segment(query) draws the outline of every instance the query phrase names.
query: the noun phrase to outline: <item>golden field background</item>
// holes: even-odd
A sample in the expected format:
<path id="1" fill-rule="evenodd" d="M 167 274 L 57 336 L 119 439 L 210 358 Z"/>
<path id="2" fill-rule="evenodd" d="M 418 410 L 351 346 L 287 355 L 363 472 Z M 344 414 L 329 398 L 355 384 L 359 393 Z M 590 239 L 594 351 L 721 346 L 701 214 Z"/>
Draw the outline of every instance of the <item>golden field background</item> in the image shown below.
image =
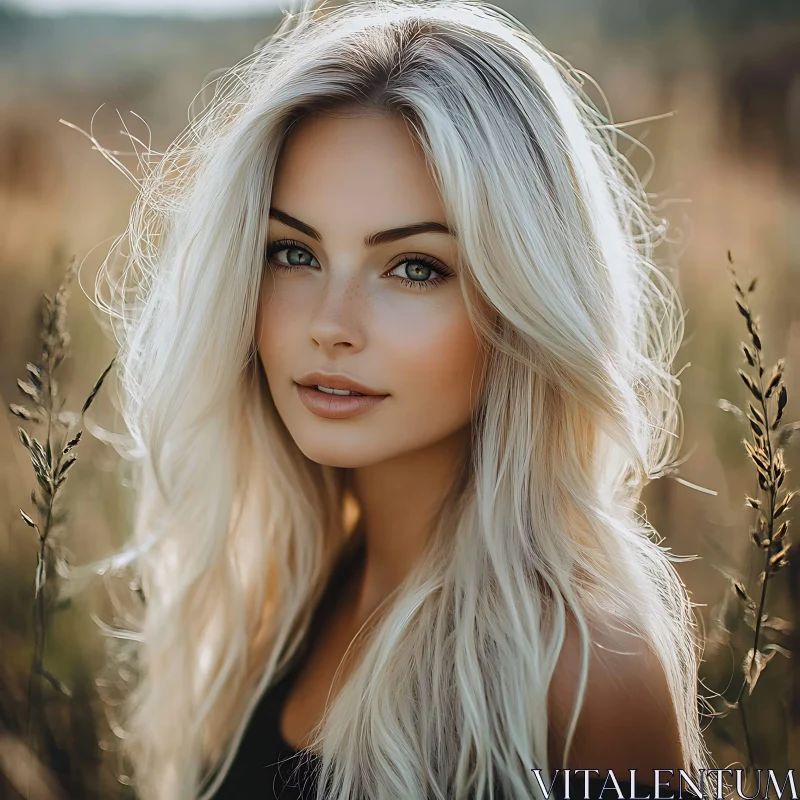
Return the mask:
<path id="1" fill-rule="evenodd" d="M 716 494 L 696 490 L 669 478 L 657 480 L 644 491 L 648 517 L 675 554 L 700 557 L 677 565 L 708 633 L 701 689 L 719 709 L 718 691 L 733 700 L 742 679 L 740 664 L 749 641 L 741 624 L 730 638 L 716 624 L 722 602 L 733 597 L 726 574 L 754 578 L 760 554 L 750 545 L 744 495 L 754 491 L 755 473 L 740 442 L 746 431 L 716 400 L 746 403 L 745 388 L 737 375 L 745 330 L 725 267 L 729 249 L 742 279 L 760 276 L 754 299 L 768 364 L 784 356 L 789 402 L 783 419 L 797 419 L 800 363 L 800 8 L 794 0 L 663 2 L 648 0 L 517 0 L 497 3 L 521 19 L 549 47 L 600 82 L 617 123 L 669 115 L 624 128 L 652 151 L 656 163 L 648 188 L 670 224 L 669 243 L 659 250 L 660 263 L 671 269 L 687 310 L 685 342 L 674 368 L 681 372 L 685 460 L 679 476 Z M 54 291 L 70 255 L 82 260 L 81 286 L 91 296 L 94 275 L 114 237 L 123 232 L 134 189 L 78 131 L 59 123 L 60 118 L 84 130 L 92 133 L 109 150 L 132 150 L 122 126 L 160 151 L 185 127 L 189 103 L 210 71 L 233 65 L 274 29 L 278 15 L 207 20 L 91 15 L 33 18 L 0 3 L 0 395 L 5 406 L 19 400 L 16 380 L 37 357 L 40 295 Z M 47 729 L 50 735 L 30 798 L 111 798 L 127 795 L 95 680 L 103 657 L 103 638 L 89 614 L 111 619 L 110 605 L 100 587 L 51 619 L 46 650 L 46 666 L 72 693 L 72 699 L 45 690 Z M 19 517 L 34 483 L 30 462 L 16 436 L 17 419 L 4 411 L 0 431 L 0 798 L 17 798 L 28 724 L 27 690 L 33 638 L 33 587 L 37 540 Z M 117 456 L 108 446 L 88 436 L 66 489 L 71 519 L 61 538 L 77 563 L 99 557 L 126 538 L 130 499 L 121 484 Z M 746 705 L 754 750 L 760 768 L 800 768 L 800 659 L 775 656 Z M 62 381 L 72 408 L 78 408 L 114 351 L 87 297 L 75 286 L 69 306 L 73 356 L 63 367 Z M 738 766 L 744 749 L 741 725 L 737 714 L 708 725 L 707 736 L 719 766 Z M 796 622 L 800 565 L 794 563 L 771 581 L 768 609 Z M 114 426 L 114 410 L 105 387 L 90 416 L 104 427 Z M 795 486 L 796 441 L 786 451 L 788 487 Z M 632 149 L 631 160 L 644 173 L 650 166 L 642 151 Z M 137 160 L 131 155 L 119 157 L 132 170 Z M 792 637 L 773 638 L 789 648 Z"/>

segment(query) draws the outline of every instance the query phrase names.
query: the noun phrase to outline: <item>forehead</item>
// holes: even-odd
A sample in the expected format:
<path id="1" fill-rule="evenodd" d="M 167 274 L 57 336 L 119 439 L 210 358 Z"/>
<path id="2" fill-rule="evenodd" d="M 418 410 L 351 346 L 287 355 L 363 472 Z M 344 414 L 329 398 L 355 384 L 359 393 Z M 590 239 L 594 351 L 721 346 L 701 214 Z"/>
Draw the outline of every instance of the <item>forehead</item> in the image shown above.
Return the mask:
<path id="1" fill-rule="evenodd" d="M 428 220 L 446 222 L 442 201 L 421 149 L 401 116 L 366 111 L 362 113 L 314 115 L 303 120 L 291 130 L 279 156 L 272 195 L 272 205 L 307 222 L 322 232 L 343 225 L 354 230 L 364 231 Z"/>

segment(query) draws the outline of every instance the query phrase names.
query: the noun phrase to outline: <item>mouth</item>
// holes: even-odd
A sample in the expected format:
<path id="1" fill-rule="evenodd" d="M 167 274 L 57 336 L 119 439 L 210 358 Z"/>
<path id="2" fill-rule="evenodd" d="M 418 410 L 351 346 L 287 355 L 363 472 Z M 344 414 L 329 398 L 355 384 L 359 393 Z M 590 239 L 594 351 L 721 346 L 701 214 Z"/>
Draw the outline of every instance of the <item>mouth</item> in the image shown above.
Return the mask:
<path id="1" fill-rule="evenodd" d="M 296 389 L 302 402 L 308 410 L 320 417 L 328 419 L 343 419 L 355 416 L 370 410 L 387 398 L 388 394 L 379 394 L 340 386 L 344 382 L 355 383 L 345 379 L 334 380 L 330 378 L 326 378 L 324 383 L 308 383 L 295 382 Z M 356 384 L 361 389 L 367 390 L 367 387 Z M 329 383 L 339 383 L 330 387 Z"/>
<path id="2" fill-rule="evenodd" d="M 322 392 L 334 395 L 345 396 L 366 396 L 364 393 L 327 387 L 320 385 L 315 385 L 310 387 Z"/>
<path id="3" fill-rule="evenodd" d="M 325 394 L 341 396 L 387 396 L 387 393 L 372 389 L 345 375 L 319 372 L 311 373 L 296 381 L 298 385 L 314 389 Z"/>

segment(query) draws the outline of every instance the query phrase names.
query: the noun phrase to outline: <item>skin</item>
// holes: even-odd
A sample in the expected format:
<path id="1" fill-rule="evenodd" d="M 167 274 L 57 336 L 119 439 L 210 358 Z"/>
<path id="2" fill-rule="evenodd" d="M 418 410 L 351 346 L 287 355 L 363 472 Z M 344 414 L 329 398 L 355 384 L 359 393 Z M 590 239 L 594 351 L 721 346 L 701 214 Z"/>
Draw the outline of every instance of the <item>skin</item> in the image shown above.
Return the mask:
<path id="1" fill-rule="evenodd" d="M 655 770 L 673 770 L 672 776 L 667 772 L 660 773 L 660 798 L 678 797 L 678 770 L 687 768 L 682 756 L 678 722 L 661 662 L 641 639 L 611 626 L 601 628 L 590 625 L 593 642 L 589 657 L 589 672 L 584 703 L 579 716 L 571 749 L 564 761 L 563 749 L 577 691 L 581 658 L 579 632 L 572 616 L 567 619 L 566 635 L 548 695 L 548 711 L 551 722 L 549 740 L 550 767 L 562 769 L 601 769 L 600 773 L 590 773 L 591 778 L 605 778 L 606 771 L 612 770 L 619 781 L 629 780 L 629 770 L 635 769 L 637 785 L 656 785 Z M 572 787 L 582 787 L 584 778 L 582 773 L 572 773 Z M 616 797 L 611 780 L 605 796 Z M 637 797 L 643 797 L 647 794 L 637 789 Z M 583 796 L 581 792 L 573 790 L 573 796 Z"/>
<path id="2" fill-rule="evenodd" d="M 336 113 L 307 118 L 293 129 L 280 156 L 274 181 L 268 235 L 268 253 L 284 238 L 300 245 L 280 245 L 265 268 L 257 325 L 258 350 L 278 413 L 301 451 L 314 462 L 352 470 L 352 488 L 360 506 L 366 541 L 365 565 L 340 594 L 289 693 L 280 721 L 283 736 L 296 747 L 306 747 L 312 730 L 354 666 L 363 637 L 350 646 L 362 626 L 406 576 L 426 545 L 432 516 L 469 446 L 470 420 L 478 400 L 477 389 L 485 361 L 466 311 L 458 280 L 459 242 L 446 232 L 427 232 L 368 248 L 364 238 L 378 231 L 429 221 L 447 224 L 443 203 L 419 147 L 400 117 L 344 108 Z M 589 696 L 607 704 L 584 712 L 578 725 L 579 763 L 569 761 L 571 767 L 614 763 L 619 770 L 674 766 L 677 725 L 668 715 L 660 666 L 642 652 L 619 663 L 591 660 Z M 293 382 L 314 370 L 342 373 L 389 397 L 365 413 L 346 419 L 323 419 L 305 408 Z M 559 742 L 568 722 L 577 661 L 574 630 L 569 632 L 551 695 L 553 764 L 558 764 Z M 624 725 L 630 687 L 638 687 L 639 708 L 651 709 L 654 731 L 644 747 L 633 723 Z M 616 738 L 598 734 L 597 723 L 610 708 L 616 712 Z M 413 259 L 420 254 L 436 260 L 449 275 L 439 275 Z M 318 238 L 273 214 L 276 210 L 316 230 Z M 400 278 L 431 283 L 428 289 L 404 285 Z"/>

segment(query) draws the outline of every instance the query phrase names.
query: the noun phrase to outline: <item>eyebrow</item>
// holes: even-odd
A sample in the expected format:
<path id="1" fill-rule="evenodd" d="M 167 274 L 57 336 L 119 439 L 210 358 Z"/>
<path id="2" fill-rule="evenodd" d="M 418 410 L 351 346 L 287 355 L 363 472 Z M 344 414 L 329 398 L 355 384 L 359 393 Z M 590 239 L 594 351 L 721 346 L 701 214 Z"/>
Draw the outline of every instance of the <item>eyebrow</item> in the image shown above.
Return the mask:
<path id="1" fill-rule="evenodd" d="M 438 222 L 428 221 L 398 227 L 377 232 L 365 237 L 364 242 L 367 248 L 373 247 L 423 233 L 434 232 L 443 233 L 455 237 L 455 233 L 446 225 Z M 270 208 L 269 217 L 277 220 L 306 234 L 317 241 L 321 241 L 322 237 L 313 227 L 275 208 Z"/>

